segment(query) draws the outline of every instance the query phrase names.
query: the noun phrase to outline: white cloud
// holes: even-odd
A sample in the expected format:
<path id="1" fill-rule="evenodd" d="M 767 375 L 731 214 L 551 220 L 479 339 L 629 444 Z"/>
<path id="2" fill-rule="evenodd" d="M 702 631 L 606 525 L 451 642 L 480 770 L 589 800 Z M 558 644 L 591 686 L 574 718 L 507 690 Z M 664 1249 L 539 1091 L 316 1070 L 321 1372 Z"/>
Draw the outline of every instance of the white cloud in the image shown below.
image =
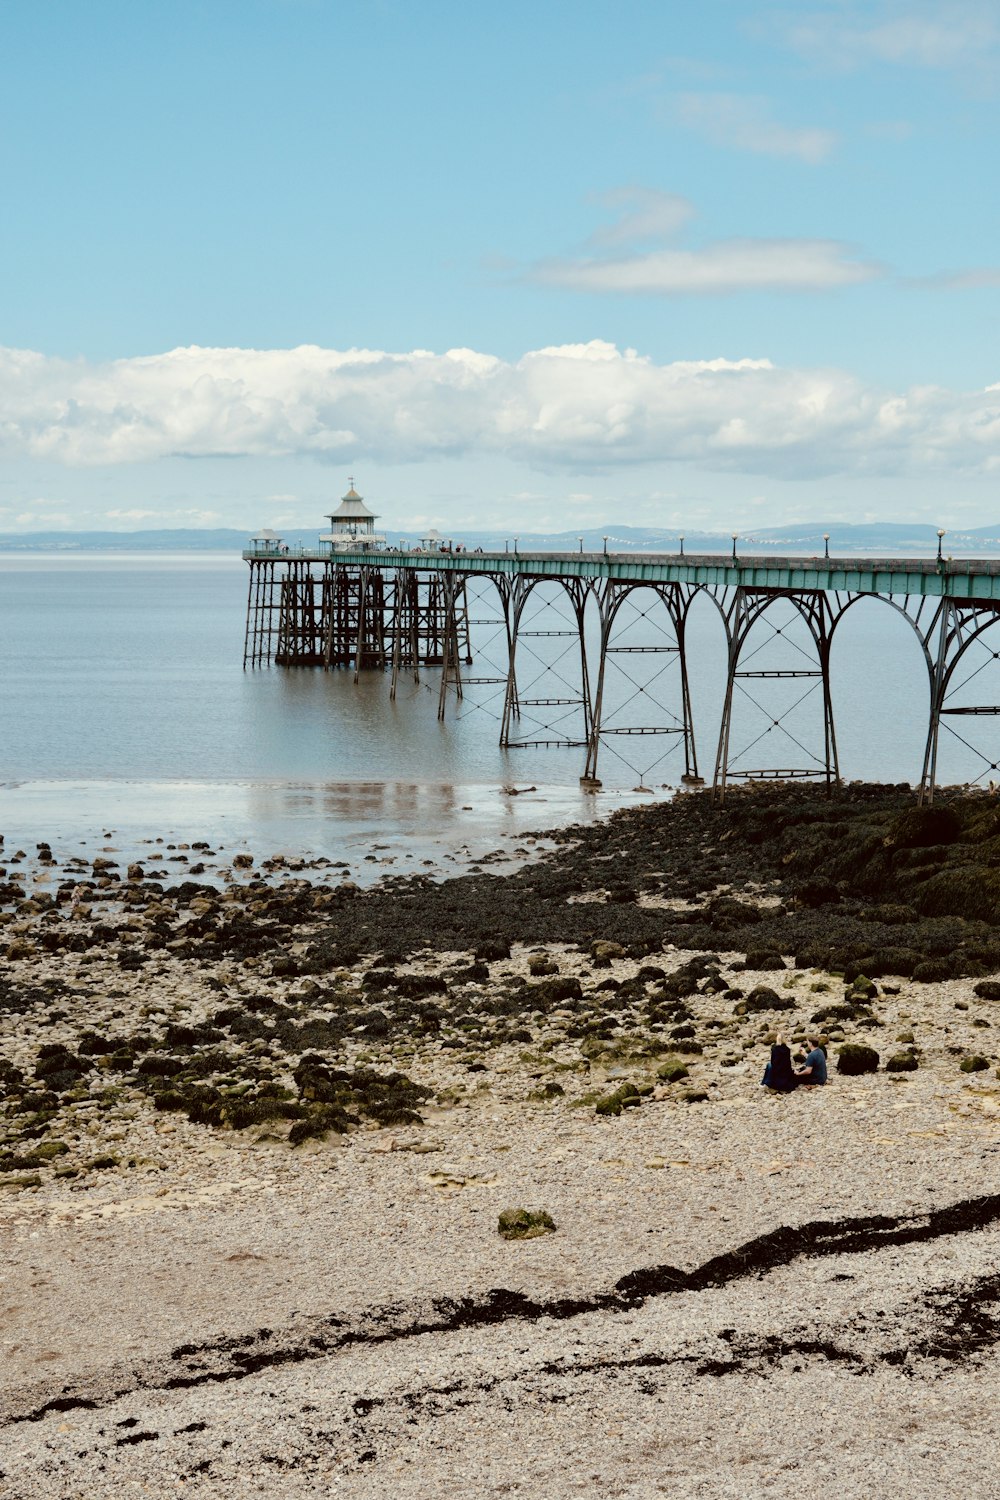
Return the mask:
<path id="1" fill-rule="evenodd" d="M 1000 287 L 1000 267 L 974 267 L 963 271 L 943 273 L 936 277 L 928 278 L 927 284 L 939 286 L 952 290 L 963 290 Z"/>
<path id="2" fill-rule="evenodd" d="M 1000 16 L 991 0 L 865 0 L 860 4 L 837 4 L 805 14 L 798 13 L 786 26 L 786 40 L 796 51 L 831 66 L 852 68 L 875 63 L 943 70 L 963 70 L 981 73 L 994 67 L 1000 54 Z"/>
<path id="3" fill-rule="evenodd" d="M 673 100 L 673 114 L 679 123 L 715 145 L 784 158 L 795 158 L 810 164 L 819 163 L 827 157 L 836 145 L 837 137 L 833 131 L 817 127 L 787 126 L 771 118 L 767 101 L 761 98 L 721 92 L 680 94 Z"/>
<path id="4" fill-rule="evenodd" d="M 0 445 L 7 455 L 53 460 L 64 465 L 108 465 L 187 456 L 309 457 L 350 464 L 363 460 L 389 464 L 439 459 L 504 457 L 535 469 L 582 473 L 632 464 L 689 461 L 710 469 L 791 477 L 849 472 L 880 475 L 967 470 L 1000 472 L 1000 398 L 996 391 L 957 392 L 931 386 L 899 391 L 874 390 L 842 370 L 779 368 L 766 359 L 680 361 L 664 364 L 601 341 L 534 350 L 511 362 L 473 351 L 391 353 L 373 350 L 331 351 L 312 346 L 274 351 L 186 348 L 155 356 L 96 365 L 0 349 Z M 212 509 L 188 511 L 202 525 L 219 520 Z"/>
<path id="5" fill-rule="evenodd" d="M 104 514 L 108 519 L 137 521 L 161 516 L 165 513 L 153 510 L 137 508 L 116 508 L 107 510 Z"/>
<path id="6" fill-rule="evenodd" d="M 859 284 L 877 278 L 882 272 L 875 264 L 856 259 L 850 248 L 836 241 L 821 239 L 728 239 L 693 250 L 666 248 L 625 256 L 550 260 L 534 266 L 532 280 L 582 291 L 664 295 L 733 293 L 743 291 L 802 291 L 829 290 Z"/>
<path id="7" fill-rule="evenodd" d="M 696 211 L 685 198 L 656 190 L 632 187 L 605 196 L 602 201 L 618 212 L 617 220 L 593 234 L 581 255 L 539 261 L 526 272 L 528 280 L 580 291 L 656 295 L 713 295 L 747 291 L 800 291 L 831 290 L 872 280 L 883 274 L 878 265 L 858 259 L 851 248 L 835 240 L 800 238 L 731 238 L 688 249 L 668 243 Z M 593 253 L 595 246 L 616 246 L 618 253 L 607 255 Z"/>
<path id="8" fill-rule="evenodd" d="M 670 238 L 695 215 L 695 207 L 687 198 L 660 190 L 638 187 L 624 187 L 598 196 L 598 201 L 617 215 L 611 224 L 599 228 L 590 238 L 589 243 L 597 245 L 635 245 L 651 240 L 657 241 Z"/>

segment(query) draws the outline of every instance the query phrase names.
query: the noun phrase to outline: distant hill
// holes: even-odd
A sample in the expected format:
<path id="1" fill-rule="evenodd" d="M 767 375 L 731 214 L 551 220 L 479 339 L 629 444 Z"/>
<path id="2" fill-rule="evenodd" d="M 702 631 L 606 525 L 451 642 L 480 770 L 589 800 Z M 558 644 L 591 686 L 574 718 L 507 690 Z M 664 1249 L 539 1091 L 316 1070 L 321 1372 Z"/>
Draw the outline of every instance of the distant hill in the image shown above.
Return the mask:
<path id="1" fill-rule="evenodd" d="M 883 555 L 923 554 L 937 550 L 937 528 L 925 524 L 880 522 L 857 524 L 838 522 L 810 522 L 740 531 L 737 549 L 813 554 L 822 552 L 827 534 L 831 552 Z M 225 552 L 239 554 L 251 533 L 231 528 L 207 529 L 178 528 L 157 530 L 0 533 L 0 551 L 61 553 L 80 552 Z M 520 550 L 577 551 L 601 551 L 606 543 L 609 552 L 679 551 L 680 530 L 610 524 L 558 532 L 522 532 L 517 540 Z M 971 530 L 946 532 L 945 549 L 950 556 L 1000 551 L 1000 522 Z M 512 533 L 472 529 L 456 529 L 453 536 L 467 546 L 500 551 L 513 546 Z M 691 530 L 683 532 L 686 552 L 729 552 L 732 546 L 732 534 Z M 283 539 L 292 545 L 314 545 L 321 528 L 283 532 Z M 417 543 L 417 533 L 389 531 L 389 542 Z"/>

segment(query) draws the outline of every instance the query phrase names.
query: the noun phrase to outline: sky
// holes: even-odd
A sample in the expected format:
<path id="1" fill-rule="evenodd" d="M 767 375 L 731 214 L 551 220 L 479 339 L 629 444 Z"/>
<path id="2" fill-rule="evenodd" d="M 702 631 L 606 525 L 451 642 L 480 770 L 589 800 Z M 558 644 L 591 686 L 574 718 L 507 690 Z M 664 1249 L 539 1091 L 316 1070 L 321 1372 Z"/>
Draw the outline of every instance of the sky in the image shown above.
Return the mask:
<path id="1" fill-rule="evenodd" d="M 87 0 L 3 0 L 0 36 L 0 531 L 318 525 L 353 479 L 389 528 L 509 526 L 511 534 L 610 523 L 731 530 L 806 520 L 913 520 L 967 528 L 1000 522 L 1000 8 L 995 0 L 752 0 L 509 0 L 495 8 L 454 0 Z"/>

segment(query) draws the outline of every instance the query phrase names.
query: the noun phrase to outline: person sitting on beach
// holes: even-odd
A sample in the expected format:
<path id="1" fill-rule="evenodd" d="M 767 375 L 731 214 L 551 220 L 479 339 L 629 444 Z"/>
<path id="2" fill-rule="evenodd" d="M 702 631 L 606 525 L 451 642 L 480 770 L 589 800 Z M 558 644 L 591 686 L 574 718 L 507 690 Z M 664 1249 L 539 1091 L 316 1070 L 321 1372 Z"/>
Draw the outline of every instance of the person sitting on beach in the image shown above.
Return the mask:
<path id="1" fill-rule="evenodd" d="M 808 1050 L 802 1067 L 796 1070 L 795 1076 L 798 1083 L 807 1086 L 825 1085 L 827 1081 L 827 1064 L 826 1055 L 817 1038 L 806 1037 L 806 1045 Z"/>
<path id="2" fill-rule="evenodd" d="M 771 1048 L 770 1059 L 762 1080 L 762 1085 L 779 1092 L 791 1092 L 797 1087 L 799 1080 L 792 1067 L 791 1053 L 783 1035 L 778 1033 Z"/>

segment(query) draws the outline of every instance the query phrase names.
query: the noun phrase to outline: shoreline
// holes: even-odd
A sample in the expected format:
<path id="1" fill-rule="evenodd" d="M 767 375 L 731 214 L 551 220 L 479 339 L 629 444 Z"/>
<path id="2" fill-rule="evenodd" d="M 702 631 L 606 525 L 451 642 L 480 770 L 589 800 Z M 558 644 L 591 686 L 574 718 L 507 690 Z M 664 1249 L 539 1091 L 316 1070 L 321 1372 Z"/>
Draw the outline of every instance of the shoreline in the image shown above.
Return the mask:
<path id="1" fill-rule="evenodd" d="M 31 858 L 39 841 L 46 841 L 59 859 L 112 857 L 123 867 L 158 855 L 164 878 L 181 877 L 183 864 L 203 864 L 196 876 L 219 884 L 234 855 L 252 853 L 256 867 L 275 858 L 296 871 L 343 869 L 357 882 L 368 885 L 387 874 L 416 869 L 442 879 L 484 860 L 508 869 L 527 856 L 503 849 L 530 836 L 535 846 L 548 847 L 547 831 L 605 819 L 620 807 L 638 806 L 674 794 L 671 787 L 640 793 L 613 789 L 583 793 L 578 786 L 527 782 L 485 783 L 345 779 L 318 783 L 293 779 L 262 781 L 39 780 L 8 778 L 0 784 L 0 826 L 8 856 L 20 848 Z"/>
<path id="2" fill-rule="evenodd" d="M 835 802 L 798 790 L 738 793 L 719 815 L 702 793 L 558 831 L 540 858 L 506 875 L 391 879 L 367 890 L 275 874 L 267 884 L 167 884 L 100 867 L 49 900 L 0 888 L 3 1128 L 0 1218 L 7 1354 L 0 1383 L 0 1495 L 111 1495 L 130 1482 L 205 1496 L 326 1493 L 545 1493 L 683 1494 L 862 1494 L 889 1443 L 891 1484 L 932 1473 L 914 1433 L 933 1430 L 937 1481 L 966 1482 L 965 1452 L 993 1453 L 995 1257 L 1000 1247 L 1000 1018 L 987 987 L 1000 965 L 996 918 L 921 910 L 952 883 L 954 906 L 968 908 L 964 875 L 991 845 L 996 799 L 955 796 L 925 815 L 897 788 L 850 788 Z M 770 1034 L 782 1026 L 795 1038 L 822 1023 L 829 1038 L 831 1085 L 778 1098 L 759 1087 Z M 548 1211 L 556 1232 L 513 1243 L 497 1235 L 498 1213 L 514 1206 Z M 840 1047 L 874 1046 L 879 1070 L 849 1077 L 835 1070 Z M 801 1472 L 799 1434 L 824 1432 L 818 1470 Z M 885 1071 L 894 1054 L 912 1056 L 913 1068 Z"/>

